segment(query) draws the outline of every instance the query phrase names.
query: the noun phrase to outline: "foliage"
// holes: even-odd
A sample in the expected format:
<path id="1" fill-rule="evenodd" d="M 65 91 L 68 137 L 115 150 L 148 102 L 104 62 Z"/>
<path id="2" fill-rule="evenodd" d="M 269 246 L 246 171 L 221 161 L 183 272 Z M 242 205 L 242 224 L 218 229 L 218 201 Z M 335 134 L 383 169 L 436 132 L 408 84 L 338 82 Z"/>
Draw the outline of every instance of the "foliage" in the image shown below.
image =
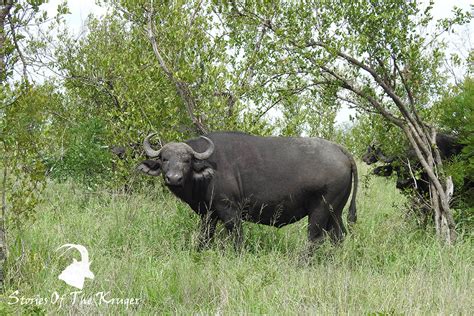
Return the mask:
<path id="1" fill-rule="evenodd" d="M 0 122 L 3 159 L 2 167 L 5 173 L 6 196 L 8 203 L 8 216 L 14 223 L 18 223 L 34 214 L 34 209 L 41 196 L 42 189 L 45 184 L 45 168 L 42 157 L 47 143 L 47 125 L 49 117 L 49 107 L 57 102 L 57 97 L 52 87 L 47 85 L 34 87 L 19 85 L 14 92 L 19 94 L 14 101 L 5 108 Z"/>
<path id="2" fill-rule="evenodd" d="M 464 167 L 462 167 L 465 171 L 459 174 L 459 178 L 466 177 L 474 179 L 474 96 L 474 79 L 467 77 L 460 85 L 453 88 L 451 92 L 445 96 L 441 101 L 436 104 L 433 110 L 438 116 L 438 120 L 440 128 L 456 135 L 459 139 L 460 143 L 464 144 L 462 159 Z"/>
<path id="3" fill-rule="evenodd" d="M 33 86 L 31 82 L 32 78 L 29 69 L 35 61 L 35 49 L 42 46 L 36 40 L 35 31 L 47 21 L 47 13 L 39 8 L 46 1 L 25 1 L 3 0 L 0 9 L 0 83 L 2 87 L 0 94 L 0 147 L 2 178 L 2 200 L 0 220 L 0 288 L 4 283 L 4 260 L 8 255 L 7 228 L 21 228 L 24 220 L 32 217 L 45 183 L 44 168 L 41 157 L 41 149 L 45 142 L 45 137 L 48 123 L 49 105 L 56 103 L 48 98 L 54 95 L 50 85 L 46 84 Z M 62 3 L 58 8 L 57 22 L 63 14 L 68 12 Z"/>
<path id="4" fill-rule="evenodd" d="M 454 200 L 454 206 L 456 210 L 456 216 L 460 224 L 465 227 L 470 228 L 474 227 L 474 218 L 473 214 L 474 208 L 474 106 L 474 79 L 467 76 L 460 85 L 456 86 L 435 105 L 433 111 L 438 117 L 440 129 L 450 132 L 457 136 L 459 140 L 464 146 L 463 150 L 459 156 L 454 158 L 447 166 L 447 172 L 453 177 L 456 193 Z"/>
<path id="5" fill-rule="evenodd" d="M 143 26 L 137 22 L 131 23 L 122 17 L 123 13 L 118 11 L 100 20 L 92 19 L 88 20 L 88 34 L 76 42 L 67 32 L 61 34 L 60 39 L 61 46 L 57 52 L 57 71 L 62 72 L 65 80 L 65 105 L 59 112 L 76 123 L 98 118 L 105 124 L 104 145 L 111 147 L 119 145 L 128 148 L 132 145 L 140 144 L 145 136 L 152 131 L 157 131 L 163 142 L 177 139 L 182 140 L 195 134 L 192 121 L 186 108 L 169 78 L 160 69 L 149 43 L 143 32 Z M 239 102 L 230 101 L 224 87 L 227 70 L 222 65 L 226 58 L 219 39 L 203 37 L 202 32 L 211 27 L 203 16 L 195 18 L 193 30 L 187 30 L 187 26 L 176 22 L 190 19 L 190 12 L 169 8 L 161 7 L 159 12 L 171 20 L 159 30 L 165 55 L 172 59 L 168 62 L 177 69 L 174 74 L 181 81 L 189 84 L 196 102 L 195 114 L 211 129 L 224 130 L 240 129 L 267 135 L 271 129 L 266 122 L 255 123 L 250 113 L 244 113 Z M 137 163 L 139 158 L 139 153 L 135 152 L 134 158 L 121 161 L 115 171 L 125 179 Z M 62 128 L 66 128 L 72 122 L 58 121 Z M 185 42 L 189 45 L 194 42 L 193 46 L 182 46 Z"/>
<path id="6" fill-rule="evenodd" d="M 86 185 L 91 189 L 103 182 L 111 178 L 112 154 L 104 143 L 105 134 L 104 125 L 99 119 L 93 119 L 88 122 L 84 122 L 70 130 L 63 141 L 64 151 L 60 157 L 54 157 L 47 162 L 50 174 L 52 178 L 62 181 L 69 179 L 73 179 L 79 183 Z"/>
<path id="7" fill-rule="evenodd" d="M 108 127 L 110 144 L 125 142 L 134 142 L 142 140 L 148 131 L 157 130 L 163 131 L 162 135 L 165 139 L 182 137 L 186 133 L 184 117 L 178 108 L 176 98 L 170 94 L 168 85 L 153 66 L 153 57 L 150 52 L 147 43 L 132 30 L 128 31 L 127 25 L 125 21 L 110 16 L 101 21 L 91 19 L 88 25 L 89 31 L 88 36 L 77 41 L 69 37 L 67 33 L 61 35 L 63 46 L 57 51 L 58 67 L 64 72 L 66 93 L 73 106 L 64 110 L 81 120 L 89 120 L 93 117 L 100 117 Z"/>
<path id="8" fill-rule="evenodd" d="M 379 115 L 367 113 L 362 113 L 357 115 L 357 119 L 350 125 L 342 128 L 342 134 L 340 138 L 340 142 L 352 150 L 353 154 L 360 159 L 366 154 L 369 145 L 373 145 L 380 148 L 388 157 L 396 157 L 404 154 L 409 146 L 404 136 L 400 130 L 389 124 Z"/>
<path id="9" fill-rule="evenodd" d="M 124 313 L 122 306 L 66 306 L 61 310 L 54 306 L 6 306 L 8 295 L 18 288 L 25 296 L 51 296 L 50 289 L 71 290 L 56 278 L 66 260 L 53 255 L 57 246 L 72 241 L 89 246 L 97 278 L 87 286 L 86 295 L 109 289 L 113 295 L 145 298 L 143 304 L 124 311 L 140 313 L 302 313 L 442 313 L 463 314 L 471 310 L 472 265 L 465 265 L 472 257 L 472 209 L 465 206 L 468 201 L 456 199 L 455 217 L 461 228 L 459 243 L 447 248 L 405 219 L 401 212 L 405 198 L 383 179 L 363 177 L 365 186 L 357 201 L 361 219 L 339 249 L 324 244 L 309 267 L 299 267 L 295 259 L 305 246 L 306 228 L 304 221 L 279 230 L 247 223 L 244 254 L 236 255 L 228 246 L 222 229 L 217 236 L 218 242 L 210 250 L 197 254 L 193 249 L 197 218 L 181 203 L 155 186 L 153 178 L 140 177 L 133 195 L 111 192 L 110 188 L 130 183 L 131 174 L 142 153 L 135 148 L 150 131 L 158 132 L 163 142 L 188 138 L 207 130 L 241 130 L 260 135 L 303 135 L 339 139 L 360 156 L 371 142 L 380 143 L 387 155 L 403 152 L 408 143 L 401 130 L 411 114 L 421 126 L 428 124 L 457 133 L 466 145 L 463 155 L 449 165 L 447 172 L 455 175 L 456 184 L 472 181 L 473 153 L 472 99 L 473 81 L 468 79 L 433 106 L 434 102 L 445 93 L 446 78 L 440 67 L 445 57 L 439 35 L 471 20 L 470 14 L 456 9 L 452 18 L 439 21 L 436 32 L 426 35 L 426 28 L 432 21 L 432 4 L 401 0 L 371 1 L 278 1 L 270 5 L 266 2 L 105 0 L 100 3 L 109 7 L 109 14 L 100 19 L 88 18 L 86 32 L 78 38 L 65 30 L 60 17 L 69 12 L 65 3 L 58 6 L 59 15 L 52 20 L 39 8 L 42 1 L 15 1 L 0 47 L 1 80 L 0 136 L 4 190 L 8 204 L 11 247 L 6 295 L 0 304 L 0 313 Z M 335 116 L 342 103 L 358 109 L 358 122 L 342 134 L 334 128 Z M 40 64 L 59 76 L 36 84 Z M 133 154 L 122 160 L 113 157 L 109 150 L 118 144 Z M 47 29 L 31 29 L 48 22 Z M 46 181 L 46 172 L 57 181 Z"/>

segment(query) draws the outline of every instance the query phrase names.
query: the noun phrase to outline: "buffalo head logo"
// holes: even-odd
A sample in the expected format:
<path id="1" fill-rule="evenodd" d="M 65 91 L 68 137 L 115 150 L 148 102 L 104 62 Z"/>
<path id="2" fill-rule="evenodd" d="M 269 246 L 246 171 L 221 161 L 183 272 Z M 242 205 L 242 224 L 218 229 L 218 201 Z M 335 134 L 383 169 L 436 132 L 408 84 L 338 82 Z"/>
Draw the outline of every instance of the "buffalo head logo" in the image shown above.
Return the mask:
<path id="1" fill-rule="evenodd" d="M 78 261 L 74 258 L 73 261 L 69 266 L 64 269 L 58 277 L 69 285 L 77 288 L 83 290 L 84 280 L 86 278 L 94 279 L 94 274 L 90 270 L 90 265 L 88 253 L 87 249 L 83 246 L 78 244 L 65 244 L 61 246 L 55 251 L 58 251 L 66 247 L 67 247 L 66 252 L 71 249 L 75 249 L 79 251 L 81 255 L 81 259 L 82 260 Z"/>

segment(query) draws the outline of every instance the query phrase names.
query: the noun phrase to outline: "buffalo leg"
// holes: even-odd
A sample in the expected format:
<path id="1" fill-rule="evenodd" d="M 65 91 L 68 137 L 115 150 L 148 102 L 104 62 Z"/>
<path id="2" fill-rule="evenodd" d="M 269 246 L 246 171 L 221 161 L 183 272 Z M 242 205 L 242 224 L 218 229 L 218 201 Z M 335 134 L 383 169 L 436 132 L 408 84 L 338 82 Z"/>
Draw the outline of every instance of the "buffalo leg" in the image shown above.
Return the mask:
<path id="1" fill-rule="evenodd" d="M 230 235 L 232 236 L 233 242 L 234 247 L 237 252 L 240 252 L 242 248 L 243 239 L 243 235 L 242 220 L 239 218 L 235 218 L 231 220 L 224 223 L 225 226 Z"/>
<path id="2" fill-rule="evenodd" d="M 208 247 L 210 242 L 212 239 L 215 233 L 218 218 L 213 213 L 209 212 L 201 216 L 200 231 L 198 247 L 198 250 L 202 250 Z"/>
<path id="3" fill-rule="evenodd" d="M 328 227 L 329 235 L 333 243 L 336 244 L 340 243 L 344 238 L 346 231 L 345 227 L 344 227 L 342 219 L 340 215 L 339 216 L 334 214 L 332 218 L 329 220 Z"/>
<path id="4" fill-rule="evenodd" d="M 324 207 L 319 207 L 309 214 L 308 237 L 309 242 L 312 244 L 318 245 L 322 243 L 324 239 L 325 235 L 324 231 L 327 225 L 328 221 L 327 211 L 322 208 Z"/>
<path id="5" fill-rule="evenodd" d="M 243 234 L 241 213 L 240 208 L 227 206 L 222 211 L 218 212 L 218 216 L 223 222 L 226 229 L 229 233 L 233 240 L 234 248 L 238 253 L 241 249 L 243 241 Z"/>
<path id="6" fill-rule="evenodd" d="M 342 202 L 333 209 L 332 207 L 329 207 L 329 211 L 330 217 L 327 226 L 327 230 L 331 239 L 334 244 L 340 243 L 343 239 L 345 234 L 346 234 L 346 230 L 343 223 L 342 216 L 342 211 L 346 202 L 347 198 L 342 200 Z"/>
<path id="7" fill-rule="evenodd" d="M 308 257 L 312 256 L 314 252 L 323 242 L 326 234 L 325 230 L 327 226 L 329 218 L 328 217 L 329 212 L 328 207 L 325 203 L 319 203 L 310 213 L 308 217 L 308 235 L 309 245 L 306 254 L 307 258 Z"/>

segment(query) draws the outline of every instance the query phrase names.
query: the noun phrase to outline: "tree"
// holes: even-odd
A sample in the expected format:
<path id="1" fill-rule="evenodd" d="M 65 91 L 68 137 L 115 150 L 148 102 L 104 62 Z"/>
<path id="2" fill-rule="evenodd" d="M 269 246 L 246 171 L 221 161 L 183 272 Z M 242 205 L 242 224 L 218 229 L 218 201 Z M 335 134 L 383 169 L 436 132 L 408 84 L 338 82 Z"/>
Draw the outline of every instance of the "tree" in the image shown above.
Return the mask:
<path id="1" fill-rule="evenodd" d="M 122 17 L 122 21 L 130 27 L 129 34 L 134 41 L 138 41 L 140 49 L 139 53 L 147 56 L 149 70 L 155 74 L 155 78 L 159 77 L 161 90 L 166 89 L 154 102 L 163 102 L 162 108 L 178 106 L 179 113 L 185 113 L 187 120 L 191 122 L 194 131 L 200 134 L 219 127 L 235 125 L 239 106 L 228 93 L 225 84 L 229 73 L 225 67 L 226 55 L 222 45 L 225 43 L 219 35 L 211 36 L 213 25 L 207 15 L 207 9 L 200 6 L 198 1 L 194 2 L 179 1 L 167 4 L 159 2 L 139 1 L 110 1 L 116 15 Z"/>
<path id="2" fill-rule="evenodd" d="M 116 16 L 121 16 L 128 21 L 129 26 L 137 32 L 133 35 L 142 40 L 144 34 L 149 44 L 148 51 L 153 52 L 156 64 L 169 86 L 173 88 L 195 129 L 199 133 L 219 129 L 237 129 L 268 134 L 271 130 L 269 123 L 276 128 L 276 133 L 291 135 L 306 133 L 317 135 L 329 134 L 338 108 L 338 102 L 333 102 L 325 108 L 329 115 L 323 119 L 319 115 L 321 107 L 313 106 L 331 98 L 329 94 L 324 98 L 311 94 L 309 87 L 304 85 L 302 79 L 290 80 L 287 75 L 298 69 L 285 69 L 286 64 L 274 65 L 272 53 L 265 44 L 267 31 L 265 27 L 245 32 L 234 32 L 219 12 L 219 7 L 208 1 L 180 1 L 169 3 L 164 3 L 153 1 L 115 1 L 105 1 L 114 8 Z M 253 43 L 244 49 L 240 44 L 243 40 L 240 35 Z M 270 73 L 265 73 L 272 65 L 276 67 Z M 313 121 L 311 125 L 301 123 L 309 120 Z"/>
<path id="3" fill-rule="evenodd" d="M 470 77 L 465 77 L 463 81 L 457 85 L 453 86 L 434 106 L 433 110 L 437 117 L 439 122 L 440 129 L 453 133 L 457 136 L 459 141 L 464 147 L 459 157 L 448 163 L 447 170 L 452 175 L 456 190 L 456 196 L 454 196 L 454 208 L 458 210 L 454 217 L 468 229 L 472 229 L 474 221 L 473 213 L 474 207 L 474 106 L 474 79 Z"/>
<path id="4" fill-rule="evenodd" d="M 354 106 L 360 111 L 372 112 L 381 115 L 385 121 L 399 128 L 404 134 L 429 177 L 431 193 L 431 205 L 434 213 L 437 233 L 450 244 L 456 239 L 455 225 L 449 203 L 452 188 L 450 178 L 445 173 L 435 141 L 437 129 L 429 110 L 433 102 L 445 86 L 445 79 L 440 69 L 443 56 L 443 46 L 438 40 L 441 33 L 451 30 L 452 26 L 470 21 L 471 15 L 456 8 L 453 18 L 437 22 L 436 32 L 431 33 L 427 31 L 433 19 L 431 15 L 432 1 L 425 9 L 418 1 L 389 0 L 385 1 L 341 1 L 336 4 L 332 1 L 305 1 L 301 3 L 281 2 L 271 8 L 259 2 L 238 3 L 233 1 L 220 7 L 220 12 L 240 41 L 239 45 L 247 50 L 254 44 L 244 35 L 265 28 L 265 39 L 261 41 L 270 55 L 273 65 L 288 65 L 293 70 L 286 80 L 299 80 L 312 87 L 313 93 L 320 94 L 326 91 L 328 87 L 335 89 L 337 98 Z M 269 66 L 274 69 L 280 66 Z"/>
<path id="5" fill-rule="evenodd" d="M 32 31 L 40 25 L 48 22 L 46 13 L 41 11 L 39 6 L 46 1 L 27 1 L 1 0 L 0 5 L 0 81 L 2 88 L 0 95 L 0 144 L 2 178 L 2 212 L 0 220 L 0 282 L 2 287 L 4 280 L 4 261 L 8 254 L 7 239 L 7 226 L 11 224 L 20 227 L 23 219 L 31 217 L 44 183 L 44 167 L 40 156 L 46 130 L 45 126 L 49 118 L 47 108 L 54 103 L 55 95 L 50 85 L 46 84 L 37 86 L 32 85 L 33 79 L 29 69 L 33 67 L 35 52 L 38 44 Z M 66 12 L 64 5 L 60 5 L 58 11 L 62 14 Z"/>

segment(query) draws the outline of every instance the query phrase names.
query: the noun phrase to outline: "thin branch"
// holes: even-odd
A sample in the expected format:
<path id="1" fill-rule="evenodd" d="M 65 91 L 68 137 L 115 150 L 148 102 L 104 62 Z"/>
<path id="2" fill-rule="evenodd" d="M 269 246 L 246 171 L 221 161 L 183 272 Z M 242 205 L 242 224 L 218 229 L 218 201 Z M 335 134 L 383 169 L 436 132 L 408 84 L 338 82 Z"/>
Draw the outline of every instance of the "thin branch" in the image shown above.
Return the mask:
<path id="1" fill-rule="evenodd" d="M 12 38 L 15 48 L 22 63 L 23 79 L 28 82 L 27 64 L 24 56 L 19 46 L 18 39 L 15 30 L 11 15 L 12 14 L 8 14 L 8 20 L 11 26 L 11 30 Z"/>
<path id="2" fill-rule="evenodd" d="M 429 133 L 428 129 L 430 128 L 421 120 L 421 119 L 418 114 L 418 113 L 415 108 L 415 102 L 412 91 L 403 73 L 399 67 L 396 60 L 395 56 L 392 57 L 392 58 L 394 65 L 394 72 L 398 73 L 408 97 L 410 105 L 411 108 L 416 121 L 417 121 L 424 133 L 421 133 L 418 129 L 418 133 L 420 133 L 422 137 L 425 142 L 428 141 L 427 137 L 424 135 Z"/>
<path id="3" fill-rule="evenodd" d="M 300 70 L 296 70 L 298 71 L 290 72 L 278 73 L 273 75 L 269 78 L 267 79 L 263 82 L 259 84 L 261 88 L 265 86 L 269 83 L 284 76 L 293 76 L 301 74 L 308 74 L 308 72 L 306 71 Z"/>
<path id="4" fill-rule="evenodd" d="M 6 40 L 5 24 L 6 18 L 10 11 L 13 5 L 13 0 L 8 0 L 10 1 L 4 1 L 2 6 L 0 10 L 0 82 L 4 83 L 2 82 L 7 79 L 6 78 L 6 66 L 4 45 Z"/>
<path id="5" fill-rule="evenodd" d="M 195 101 L 188 84 L 175 78 L 173 73 L 168 66 L 163 57 L 157 42 L 155 32 L 153 26 L 153 17 L 154 19 L 153 7 L 148 15 L 148 26 L 147 30 L 149 39 L 152 45 L 154 53 L 158 61 L 161 68 L 164 72 L 170 81 L 174 84 L 177 91 L 184 103 L 189 116 L 197 131 L 201 134 L 207 134 L 207 129 L 200 120 L 196 117 L 194 113 L 196 106 Z"/>
<path id="6" fill-rule="evenodd" d="M 365 112 L 377 114 L 381 114 L 379 112 L 370 108 L 363 106 L 359 103 L 355 102 L 355 101 L 345 97 L 336 94 L 337 99 L 338 99 L 349 104 L 348 107 L 350 109 L 355 109 L 362 108 Z M 351 92 L 353 93 L 354 92 L 350 91 Z"/>
<path id="7" fill-rule="evenodd" d="M 352 100 L 336 94 L 336 97 L 340 100 L 349 104 L 351 105 L 347 106 L 352 109 L 355 109 L 359 107 L 361 105 Z"/>
<path id="8" fill-rule="evenodd" d="M 311 87 L 324 84 L 330 84 L 330 82 L 326 81 L 317 81 L 302 87 L 291 89 L 286 90 L 284 89 L 278 91 L 281 92 L 288 91 L 291 93 L 288 95 L 281 95 L 269 106 L 254 119 L 254 123 L 255 123 L 259 120 L 266 114 L 286 97 L 298 94 Z"/>
<path id="9" fill-rule="evenodd" d="M 408 118 L 410 117 L 410 113 L 407 111 L 404 103 L 398 95 L 396 95 L 394 91 L 380 77 L 375 70 L 364 63 L 349 55 L 348 55 L 341 51 L 336 51 L 336 54 L 346 60 L 353 65 L 358 67 L 368 72 L 394 102 L 407 117 Z M 316 45 L 324 48 L 328 50 L 332 50 L 328 45 L 321 43 L 316 43 Z"/>
<path id="10" fill-rule="evenodd" d="M 392 88 L 385 83 L 376 72 L 375 70 L 362 62 L 353 57 L 346 54 L 340 51 L 336 51 L 337 55 L 346 60 L 353 65 L 367 71 L 393 101 L 398 108 L 406 119 L 409 127 L 413 130 L 413 134 L 416 136 L 414 140 L 419 141 L 422 137 L 425 144 L 429 142 L 423 130 L 422 122 L 417 115 L 412 115 L 408 110 L 405 104 Z M 423 145 L 423 141 L 420 141 L 419 144 L 422 149 L 427 157 L 432 157 L 431 151 Z M 328 50 L 332 50 L 329 46 L 323 43 L 319 42 L 311 42 L 316 46 L 322 47 Z"/>
<path id="11" fill-rule="evenodd" d="M 405 103 L 401 99 L 390 86 L 385 83 L 380 77 L 375 70 L 364 63 L 349 55 L 348 55 L 341 51 L 332 49 L 329 45 L 321 42 L 309 41 L 306 46 L 307 47 L 317 46 L 333 52 L 338 56 L 349 62 L 351 64 L 368 72 L 372 77 L 393 101 L 408 121 L 411 121 L 413 125 L 419 134 L 423 134 L 418 127 L 417 123 L 406 107 Z"/>
<path id="12" fill-rule="evenodd" d="M 389 72 L 383 61 L 378 57 L 374 56 L 373 58 L 376 60 L 379 66 L 382 70 L 384 78 L 383 79 L 386 83 L 389 86 L 393 89 L 395 89 L 395 85 L 391 83 L 391 80 Z M 394 79 L 394 83 L 396 82 Z"/>
<path id="13" fill-rule="evenodd" d="M 6 227 L 5 225 L 7 213 L 7 182 L 8 172 L 7 157 L 5 154 L 3 168 L 2 191 L 2 208 L 0 222 L 0 247 L 3 249 L 0 249 L 0 256 L 7 256 L 6 233 Z M 0 282 L 3 282 L 3 279 L 0 279 Z M 0 257 L 0 260 L 5 259 Z"/>
<path id="14" fill-rule="evenodd" d="M 398 66 L 398 65 L 395 58 L 393 58 L 394 66 L 394 70 L 395 68 L 397 72 L 407 93 L 410 103 L 413 107 L 415 103 L 412 92 L 403 74 L 403 73 Z"/>
<path id="15" fill-rule="evenodd" d="M 65 116 L 54 111 L 49 110 L 51 111 L 48 112 L 56 116 L 72 125 L 76 125 L 78 124 L 74 121 L 66 117 Z"/>
<path id="16" fill-rule="evenodd" d="M 403 125 L 403 121 L 392 114 L 385 109 L 375 98 L 370 95 L 363 92 L 362 90 L 334 71 L 324 66 L 318 66 L 324 71 L 329 74 L 340 82 L 342 87 L 343 88 L 350 91 L 363 98 L 370 102 L 379 112 L 381 114 L 390 121 L 396 125 L 400 127 Z M 315 61 L 312 62 L 316 65 L 318 64 Z"/>
<path id="17" fill-rule="evenodd" d="M 214 92 L 214 96 L 217 97 L 226 97 L 227 99 L 227 116 L 230 117 L 233 115 L 234 111 L 234 106 L 237 100 L 237 99 L 233 93 L 229 91 L 216 91 L 218 92 Z"/>
<path id="18" fill-rule="evenodd" d="M 66 76 L 65 79 L 79 80 L 80 81 L 86 84 L 88 84 L 95 87 L 101 88 L 112 100 L 116 108 L 120 110 L 122 108 L 119 101 L 117 97 L 112 91 L 113 91 L 113 87 L 112 83 L 108 80 L 87 77 L 83 76 L 75 75 L 69 75 L 71 76 Z M 103 81 L 105 85 L 101 84 Z M 107 84 L 109 88 L 106 87 Z"/>
<path id="19" fill-rule="evenodd" d="M 255 60 L 253 60 L 253 61 L 248 67 L 242 80 L 241 86 L 242 88 L 249 85 L 252 80 L 254 76 L 254 68 L 256 63 Z M 259 38 L 257 38 L 254 51 L 253 50 L 253 55 L 251 59 L 255 59 L 255 57 L 258 53 L 260 51 L 261 45 L 267 31 L 267 26 L 264 24 L 262 27 Z"/>
<path id="20" fill-rule="evenodd" d="M 410 161 L 407 157 L 407 163 L 408 169 L 410 174 L 413 179 L 414 183 L 414 186 L 415 190 L 418 190 L 418 187 L 417 180 L 413 172 L 411 166 Z"/>

